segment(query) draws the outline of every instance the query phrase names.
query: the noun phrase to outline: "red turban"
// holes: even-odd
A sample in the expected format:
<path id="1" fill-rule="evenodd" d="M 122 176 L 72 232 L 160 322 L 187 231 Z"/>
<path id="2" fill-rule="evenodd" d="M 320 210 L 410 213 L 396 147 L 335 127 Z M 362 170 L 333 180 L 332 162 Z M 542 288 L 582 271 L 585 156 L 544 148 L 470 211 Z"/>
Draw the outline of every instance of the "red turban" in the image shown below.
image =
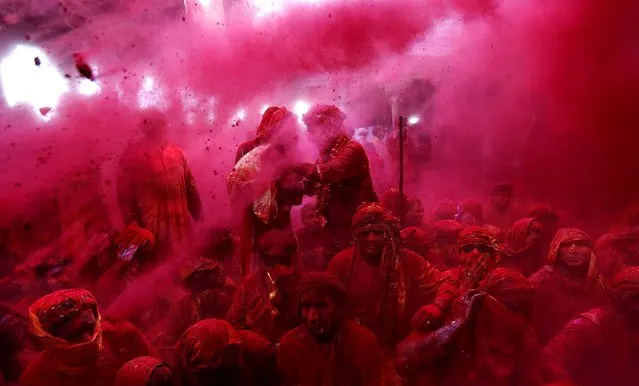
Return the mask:
<path id="1" fill-rule="evenodd" d="M 342 126 L 343 122 L 346 118 L 346 115 L 333 105 L 315 105 L 303 116 L 303 120 L 306 125 L 318 125 L 327 126 L 335 128 L 338 128 Z"/>
<path id="2" fill-rule="evenodd" d="M 534 204 L 528 208 L 527 212 L 527 216 L 535 219 L 552 218 L 557 221 L 559 217 L 555 211 L 550 205 L 546 204 Z"/>
<path id="3" fill-rule="evenodd" d="M 115 386 L 145 386 L 153 374 L 156 369 L 164 367 L 168 368 L 167 364 L 156 358 L 145 356 L 136 358 L 126 363 L 117 373 L 115 381 Z"/>
<path id="4" fill-rule="evenodd" d="M 461 224 L 454 220 L 441 220 L 434 223 L 432 234 L 433 240 L 437 240 L 442 238 L 452 240 L 457 240 L 463 228 Z"/>
<path id="5" fill-rule="evenodd" d="M 492 236 L 484 227 L 480 226 L 472 226 L 463 230 L 460 235 L 458 241 L 458 245 L 460 249 L 466 245 L 476 245 L 476 244 L 489 246 L 495 251 L 497 251 L 497 247 L 495 239 Z"/>
<path id="6" fill-rule="evenodd" d="M 389 231 L 393 235 L 399 236 L 399 220 L 388 210 L 378 203 L 364 203 L 359 208 L 352 218 L 352 227 L 355 234 L 356 234 L 370 227 L 382 227 Z"/>
<path id="7" fill-rule="evenodd" d="M 414 251 L 418 251 L 421 249 L 426 248 L 429 244 L 429 237 L 428 233 L 421 229 L 417 227 L 412 226 L 405 228 L 401 231 L 401 238 L 404 246 Z"/>
<path id="8" fill-rule="evenodd" d="M 131 261 L 139 249 L 148 250 L 152 250 L 155 246 L 156 241 L 154 235 L 149 231 L 140 227 L 135 223 L 127 226 L 113 239 L 117 247 L 117 257 L 122 260 L 127 261 Z"/>
<path id="9" fill-rule="evenodd" d="M 179 344 L 179 351 L 182 364 L 186 368 L 195 371 L 208 368 L 215 358 L 230 347 L 241 344 L 241 341 L 235 329 L 225 320 L 213 319 L 205 319 L 189 327 L 183 335 Z"/>
<path id="10" fill-rule="evenodd" d="M 515 253 L 522 250 L 527 247 L 526 242 L 528 235 L 529 230 L 534 221 L 537 221 L 533 218 L 524 218 L 517 221 L 510 227 L 506 240 L 506 244 L 509 249 Z"/>
<path id="11" fill-rule="evenodd" d="M 618 305 L 623 303 L 629 298 L 637 297 L 639 294 L 639 267 L 629 267 L 620 272 L 612 281 L 609 287 L 609 291 L 612 301 Z"/>
<path id="12" fill-rule="evenodd" d="M 271 137 L 279 131 L 287 120 L 294 115 L 284 107 L 270 106 L 264 113 L 256 132 L 256 137 L 266 139 Z"/>
<path id="13" fill-rule="evenodd" d="M 224 277 L 224 269 L 221 262 L 214 260 L 198 257 L 199 258 L 194 258 L 187 261 L 184 267 L 180 271 L 180 277 L 182 280 L 186 280 L 192 275 L 197 272 L 210 271 L 214 271 L 218 272 L 220 277 Z"/>
<path id="14" fill-rule="evenodd" d="M 328 291 L 332 296 L 334 301 L 343 300 L 348 296 L 348 291 L 345 285 L 333 274 L 326 272 L 310 272 L 301 276 L 298 286 L 298 294 L 300 298 L 306 291 L 319 289 Z"/>
<path id="15" fill-rule="evenodd" d="M 455 216 L 457 212 L 457 204 L 453 201 L 449 199 L 445 199 L 438 202 L 432 213 L 433 219 L 434 221 L 447 220 L 454 220 Z"/>

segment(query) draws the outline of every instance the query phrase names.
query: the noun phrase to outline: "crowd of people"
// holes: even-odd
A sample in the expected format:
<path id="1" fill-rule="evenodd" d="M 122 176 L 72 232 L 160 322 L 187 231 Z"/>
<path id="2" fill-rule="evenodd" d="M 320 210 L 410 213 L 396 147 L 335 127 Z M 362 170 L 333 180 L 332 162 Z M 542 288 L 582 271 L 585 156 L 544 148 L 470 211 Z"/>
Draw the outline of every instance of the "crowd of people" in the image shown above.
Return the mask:
<path id="1" fill-rule="evenodd" d="M 7 231 L 1 234 L 0 299 L 0 384 L 27 386 L 89 385 L 110 386 L 228 385 L 301 386 L 449 385 L 506 386 L 572 385 L 577 386 L 639 386 L 639 308 L 639 207 L 633 206 L 596 241 L 583 230 L 570 227 L 549 204 L 536 204 L 523 211 L 518 208 L 512 183 L 495 183 L 489 203 L 443 199 L 428 212 L 420 200 L 394 189 L 377 194 L 368 159 L 375 156 L 344 127 L 345 114 L 334 106 L 316 105 L 303 118 L 310 142 L 316 146 L 320 157 L 315 163 L 298 162 L 294 152 L 300 135 L 297 117 L 283 106 L 266 109 L 254 138 L 240 145 L 226 182 L 231 207 L 238 223 L 213 229 L 196 238 L 193 225 L 206 215 L 184 150 L 167 141 L 167 118 L 158 111 L 145 111 L 140 121 L 144 138 L 127 148 L 118 165 L 117 200 L 125 227 L 114 231 L 108 223 L 104 201 L 93 166 L 82 167 L 59 192 L 60 227 L 52 242 L 24 256 Z M 290 214 L 294 207 L 300 207 L 303 226 L 295 230 Z"/>

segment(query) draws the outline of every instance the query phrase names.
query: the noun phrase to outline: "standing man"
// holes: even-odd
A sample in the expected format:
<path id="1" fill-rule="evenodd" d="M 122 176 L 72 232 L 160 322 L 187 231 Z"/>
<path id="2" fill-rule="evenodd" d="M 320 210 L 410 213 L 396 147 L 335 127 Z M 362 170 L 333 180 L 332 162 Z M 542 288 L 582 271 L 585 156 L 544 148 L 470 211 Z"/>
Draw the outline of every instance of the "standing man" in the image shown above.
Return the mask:
<path id="1" fill-rule="evenodd" d="M 148 110 L 143 112 L 140 127 L 144 135 L 143 139 L 129 147 L 121 157 L 118 169 L 118 200 L 124 223 L 128 225 L 135 222 L 141 227 L 152 232 L 156 239 L 159 257 L 163 258 L 180 252 L 192 240 L 192 220 L 200 220 L 202 215 L 201 200 L 186 156 L 181 148 L 168 142 L 166 137 L 168 125 L 165 115 L 157 110 Z"/>
<path id="2" fill-rule="evenodd" d="M 327 257 L 329 261 L 338 252 L 348 247 L 351 240 L 351 233 L 350 228 L 351 220 L 357 209 L 363 202 L 377 202 L 378 198 L 374 191 L 370 171 L 368 158 L 364 149 L 359 143 L 347 135 L 343 123 L 346 117 L 336 106 L 322 105 L 316 105 L 302 118 L 307 126 L 310 139 L 320 150 L 320 157 L 309 177 L 316 187 L 314 193 L 317 197 L 317 210 L 327 220 L 326 227 L 332 238 L 331 245 L 327 245 Z"/>

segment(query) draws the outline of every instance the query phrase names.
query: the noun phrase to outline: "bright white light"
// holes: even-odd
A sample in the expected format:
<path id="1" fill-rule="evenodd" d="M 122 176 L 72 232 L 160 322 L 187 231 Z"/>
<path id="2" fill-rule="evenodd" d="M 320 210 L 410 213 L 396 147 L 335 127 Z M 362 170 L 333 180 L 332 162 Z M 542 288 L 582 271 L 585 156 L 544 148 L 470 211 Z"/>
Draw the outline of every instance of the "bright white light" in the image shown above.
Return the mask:
<path id="1" fill-rule="evenodd" d="M 204 6 L 202 7 L 207 7 L 207 8 L 211 6 L 211 0 L 198 0 L 199 5 Z"/>
<path id="2" fill-rule="evenodd" d="M 252 6 L 256 8 L 256 13 L 255 17 L 260 18 L 281 10 L 283 5 L 281 0 L 252 0 Z"/>
<path id="3" fill-rule="evenodd" d="M 140 108 L 157 107 L 161 107 L 165 105 L 165 101 L 163 92 L 156 84 L 154 79 L 150 76 L 145 76 L 142 82 L 140 90 L 138 92 L 138 104 Z"/>
<path id="4" fill-rule="evenodd" d="M 420 117 L 415 115 L 414 116 L 410 116 L 408 119 L 408 124 L 410 125 L 414 125 L 420 122 Z"/>
<path id="5" fill-rule="evenodd" d="M 315 4 L 328 1 L 329 0 L 251 0 L 252 4 L 256 11 L 255 16 L 258 19 L 280 11 L 287 5 L 296 3 L 301 4 Z"/>
<path id="6" fill-rule="evenodd" d="M 294 114 L 296 114 L 301 122 L 303 115 L 307 113 L 310 109 L 310 104 L 304 101 L 300 100 L 298 100 L 295 104 L 293 110 Z"/>
<path id="7" fill-rule="evenodd" d="M 260 110 L 260 115 L 263 115 L 270 106 L 268 105 L 263 105 L 261 109 Z"/>
<path id="8" fill-rule="evenodd" d="M 153 78 L 149 76 L 146 76 L 144 79 L 142 88 L 146 91 L 150 91 L 153 90 L 155 82 Z"/>
<path id="9" fill-rule="evenodd" d="M 100 85 L 97 83 L 88 79 L 84 78 L 82 78 L 78 84 L 77 86 L 77 90 L 80 94 L 89 96 L 97 94 L 101 89 Z"/>
<path id="10" fill-rule="evenodd" d="M 244 120 L 246 116 L 246 112 L 245 109 L 240 109 L 237 114 L 236 117 L 240 120 Z"/>
<path id="11" fill-rule="evenodd" d="M 0 75 L 4 96 L 8 105 L 12 107 L 19 103 L 28 103 L 37 110 L 42 107 L 54 108 L 60 98 L 68 89 L 68 82 L 49 60 L 46 54 L 38 48 L 32 46 L 18 45 L 11 54 L 4 58 L 0 64 Z M 35 63 L 36 56 L 40 62 L 39 67 Z"/>

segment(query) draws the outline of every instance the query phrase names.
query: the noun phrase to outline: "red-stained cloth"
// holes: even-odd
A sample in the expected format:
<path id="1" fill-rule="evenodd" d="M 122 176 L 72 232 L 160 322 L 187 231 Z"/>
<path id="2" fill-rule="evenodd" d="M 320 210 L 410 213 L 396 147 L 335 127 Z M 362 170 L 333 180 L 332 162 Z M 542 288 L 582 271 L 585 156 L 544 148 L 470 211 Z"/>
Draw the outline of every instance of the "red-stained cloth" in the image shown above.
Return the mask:
<path id="1" fill-rule="evenodd" d="M 88 291 L 77 289 L 57 291 L 41 298 L 32 305 L 29 311 L 31 332 L 41 340 L 45 348 L 43 352 L 31 362 L 19 380 L 21 386 L 39 386 L 44 385 L 55 386 L 112 385 L 116 374 L 120 367 L 129 360 L 139 356 L 157 356 L 156 352 L 146 340 L 139 330 L 129 323 L 114 323 L 102 322 L 95 299 Z M 48 331 L 53 325 L 65 319 L 78 310 L 93 310 L 97 321 L 94 335 L 88 342 L 74 343 L 55 337 Z"/>
<path id="2" fill-rule="evenodd" d="M 529 233 L 537 220 L 533 218 L 525 218 L 517 221 L 509 230 L 506 239 L 505 248 L 503 248 L 503 258 L 500 264 L 504 267 L 513 269 L 521 273 L 527 277 L 531 275 L 544 265 L 541 255 L 543 249 L 540 245 L 528 244 L 527 240 Z"/>
<path id="3" fill-rule="evenodd" d="M 167 364 L 157 358 L 145 356 L 136 358 L 128 362 L 118 371 L 114 386 L 146 386 L 154 371 L 159 368 L 168 366 Z"/>
<path id="4" fill-rule="evenodd" d="M 442 310 L 446 310 L 456 296 L 456 289 L 443 277 L 440 272 L 417 254 L 400 246 L 398 220 L 392 214 L 377 203 L 363 205 L 353 218 L 353 231 L 356 236 L 363 230 L 374 228 L 381 230 L 387 242 L 379 267 L 371 267 L 364 263 L 356 246 L 345 250 L 336 255 L 329 265 L 327 271 L 338 277 L 349 288 L 349 295 L 354 305 L 354 312 L 357 319 L 376 334 L 383 346 L 393 345 L 410 331 L 410 321 L 414 313 L 422 306 L 433 303 Z"/>
<path id="5" fill-rule="evenodd" d="M 533 300 L 533 326 L 538 335 L 541 342 L 545 343 L 558 333 L 565 324 L 573 318 L 582 313 L 605 304 L 607 300 L 607 295 L 605 286 L 597 271 L 596 255 L 592 253 L 588 271 L 585 277 L 577 279 L 562 274 L 554 268 L 558 256 L 560 247 L 567 242 L 580 241 L 592 246 L 592 240 L 583 230 L 568 228 L 558 230 L 551 244 L 548 259 L 548 265 L 542 268 L 529 278 L 535 289 Z"/>
<path id="6" fill-rule="evenodd" d="M 306 327 L 302 326 L 295 328 L 282 337 L 278 356 L 278 367 L 285 385 L 312 386 L 381 386 L 383 377 L 383 353 L 373 333 L 366 328 L 352 321 L 344 321 L 339 327 L 337 334 L 333 340 L 325 343 L 319 342 L 307 332 Z"/>

